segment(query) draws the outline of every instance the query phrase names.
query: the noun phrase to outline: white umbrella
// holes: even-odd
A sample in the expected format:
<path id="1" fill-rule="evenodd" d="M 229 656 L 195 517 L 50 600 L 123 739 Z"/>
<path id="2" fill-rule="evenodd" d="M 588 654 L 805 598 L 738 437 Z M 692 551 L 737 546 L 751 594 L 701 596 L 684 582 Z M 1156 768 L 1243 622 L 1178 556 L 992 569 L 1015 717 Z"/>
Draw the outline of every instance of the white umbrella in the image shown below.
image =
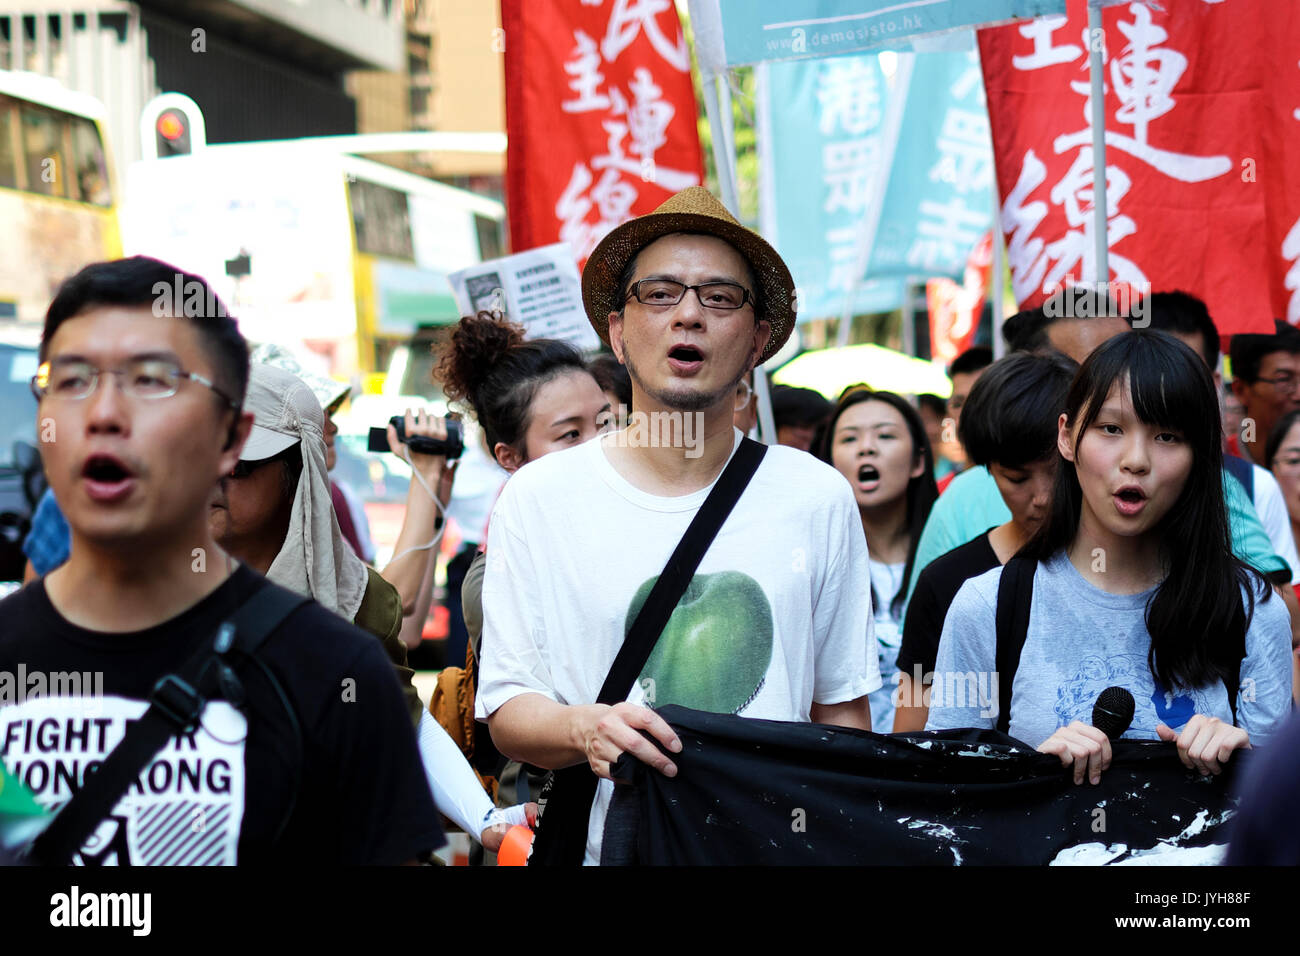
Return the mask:
<path id="1" fill-rule="evenodd" d="M 804 353 L 782 367 L 772 376 L 775 383 L 814 389 L 831 400 L 836 400 L 845 387 L 863 382 L 875 389 L 906 394 L 932 393 L 944 398 L 951 394 L 951 383 L 941 366 L 874 344 L 863 344 Z"/>

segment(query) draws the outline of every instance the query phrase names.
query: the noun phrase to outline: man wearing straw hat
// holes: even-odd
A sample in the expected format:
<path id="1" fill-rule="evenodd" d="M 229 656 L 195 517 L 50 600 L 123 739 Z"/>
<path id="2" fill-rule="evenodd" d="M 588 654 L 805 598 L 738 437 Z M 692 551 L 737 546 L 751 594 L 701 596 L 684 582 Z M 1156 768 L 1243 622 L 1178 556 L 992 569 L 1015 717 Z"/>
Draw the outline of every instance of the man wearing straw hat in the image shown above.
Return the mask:
<path id="1" fill-rule="evenodd" d="M 867 551 L 852 491 L 834 469 L 795 449 L 771 447 L 706 553 L 626 703 L 594 705 L 629 623 L 743 437 L 732 424 L 738 383 L 784 344 L 794 326 L 794 285 L 785 263 L 761 237 L 739 224 L 707 190 L 696 186 L 677 194 L 655 211 L 614 229 L 594 251 L 583 272 L 583 299 L 590 322 L 628 370 L 633 384 L 633 412 L 628 428 L 527 464 L 509 480 L 492 515 L 483 595 L 485 624 L 476 717 L 487 720 L 497 747 L 514 758 L 553 769 L 587 762 L 601 780 L 589 820 L 585 862 L 598 862 L 605 811 L 612 792 L 610 767 L 624 751 L 670 776 L 681 741 L 649 705 L 675 704 L 748 717 L 830 723 L 869 730 L 868 693 L 882 685 L 871 644 Z M 669 439 L 695 436 L 690 449 Z M 641 736 L 643 730 L 660 743 L 667 755 Z"/>

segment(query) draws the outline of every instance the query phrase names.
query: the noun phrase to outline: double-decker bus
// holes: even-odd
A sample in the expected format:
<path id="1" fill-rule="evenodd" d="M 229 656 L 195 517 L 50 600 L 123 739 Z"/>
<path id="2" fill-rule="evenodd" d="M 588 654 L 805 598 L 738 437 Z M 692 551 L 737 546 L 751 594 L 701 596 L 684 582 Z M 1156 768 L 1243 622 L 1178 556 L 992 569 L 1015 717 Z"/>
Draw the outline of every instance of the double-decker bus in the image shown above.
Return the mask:
<path id="1" fill-rule="evenodd" d="M 68 90 L 53 79 L 29 73 L 0 71 L 0 328 L 9 323 L 33 324 L 41 319 L 60 282 L 89 263 L 122 255 L 113 169 L 102 121 L 104 108 L 94 97 Z"/>
<path id="2" fill-rule="evenodd" d="M 129 253 L 151 255 L 204 277 L 235 315 L 246 338 L 254 342 L 274 342 L 320 355 L 328 367 L 319 369 L 340 379 L 378 377 L 392 379 L 383 391 L 403 391 L 402 382 L 430 385 L 428 343 L 461 316 L 447 274 L 504 253 L 502 203 L 309 140 L 288 141 L 210 145 L 189 155 L 134 162 L 126 172 L 122 218 L 125 247 Z"/>

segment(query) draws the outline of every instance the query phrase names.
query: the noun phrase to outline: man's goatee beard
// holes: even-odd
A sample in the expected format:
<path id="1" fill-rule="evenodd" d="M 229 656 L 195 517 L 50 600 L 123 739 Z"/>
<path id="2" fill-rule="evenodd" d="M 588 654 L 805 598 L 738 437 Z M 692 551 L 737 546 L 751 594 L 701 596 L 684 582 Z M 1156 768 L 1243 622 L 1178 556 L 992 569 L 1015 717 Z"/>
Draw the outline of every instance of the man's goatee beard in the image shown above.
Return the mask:
<path id="1" fill-rule="evenodd" d="M 728 396 L 732 395 L 740 381 L 748 374 L 749 368 L 742 369 L 733 381 L 725 387 L 711 393 L 699 391 L 678 392 L 664 391 L 650 388 L 639 375 L 629 353 L 625 351 L 623 359 L 630 378 L 652 399 L 675 411 L 692 412 L 703 411 L 718 405 Z"/>

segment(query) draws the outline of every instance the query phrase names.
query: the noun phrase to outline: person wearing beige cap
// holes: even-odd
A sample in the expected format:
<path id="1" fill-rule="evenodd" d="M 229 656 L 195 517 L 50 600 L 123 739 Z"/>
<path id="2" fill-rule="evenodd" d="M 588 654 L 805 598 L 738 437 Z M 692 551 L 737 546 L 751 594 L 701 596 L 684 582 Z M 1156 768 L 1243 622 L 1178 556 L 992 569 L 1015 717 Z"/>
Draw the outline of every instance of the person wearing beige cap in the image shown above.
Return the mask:
<path id="1" fill-rule="evenodd" d="M 314 393 L 324 412 L 324 435 L 326 443 L 326 470 L 333 473 L 337 458 L 336 447 L 338 428 L 333 419 L 353 392 L 351 386 L 309 369 L 291 349 L 276 343 L 264 343 L 254 347 L 249 357 L 252 363 L 264 363 L 292 373 L 304 381 Z M 330 485 L 331 497 L 344 538 L 363 561 L 374 563 L 375 549 L 361 500 L 345 483 L 331 479 Z"/>
<path id="2" fill-rule="evenodd" d="M 343 539 L 330 500 L 322 408 L 312 390 L 293 373 L 262 363 L 252 363 L 245 407 L 254 414 L 254 424 L 237 466 L 221 480 L 212 501 L 212 525 L 215 537 L 228 551 L 278 584 L 313 596 L 317 601 L 385 641 L 401 627 L 400 602 L 393 587 L 368 570 Z"/>
<path id="3" fill-rule="evenodd" d="M 418 646 L 432 595 L 436 532 L 451 495 L 456 467 L 439 456 L 418 455 L 397 441 L 395 430 L 388 426 L 390 450 L 413 468 L 403 523 L 394 548 L 394 556 L 381 571 L 382 577 L 396 588 L 405 620 L 400 635 L 407 647 Z M 310 388 L 323 409 L 326 471 L 333 471 L 337 456 L 335 447 L 338 430 L 332 417 L 351 394 L 351 386 L 308 370 L 289 349 L 277 344 L 261 344 L 250 353 L 252 364 L 265 364 L 294 374 Z M 362 560 L 372 564 L 375 554 L 361 500 L 345 483 L 329 480 L 331 499 L 343 537 Z M 404 435 L 445 439 L 447 433 L 443 420 L 425 410 L 406 410 Z M 436 505 L 427 489 L 435 491 L 439 500 Z"/>
<path id="4" fill-rule="evenodd" d="M 789 271 L 773 247 L 741 224 L 706 190 L 692 186 L 656 210 L 613 229 L 594 250 L 582 274 L 583 300 L 590 322 L 632 377 L 633 408 L 627 428 L 530 462 L 508 481 L 491 518 L 483 599 L 485 617 L 476 716 L 487 721 L 497 747 L 508 756 L 550 769 L 585 764 L 601 779 L 589 808 L 580 806 L 576 833 L 566 827 L 558 857 L 542 850 L 549 821 L 544 813 L 535 854 L 554 862 L 599 862 L 606 808 L 612 795 L 611 766 L 625 751 L 669 776 L 681 744 L 669 725 L 649 707 L 676 703 L 702 710 L 789 721 L 814 721 L 870 729 L 867 694 L 881 686 L 869 612 L 867 547 L 852 491 L 833 468 L 794 448 L 769 447 L 668 620 L 626 702 L 595 704 L 629 628 L 678 543 L 743 440 L 733 421 L 739 383 L 786 342 L 795 322 L 795 290 Z M 545 813 L 558 807 L 558 785 Z"/>
<path id="5" fill-rule="evenodd" d="M 343 538 L 329 498 L 323 411 L 316 395 L 301 378 L 281 368 L 253 362 L 244 407 L 254 415 L 254 423 L 238 464 L 220 483 L 211 501 L 212 535 L 225 550 L 280 585 L 311 597 L 380 640 L 398 675 L 417 734 L 424 767 L 438 807 L 489 849 L 495 850 L 504 834 L 504 820 L 522 819 L 522 807 L 497 812 L 456 745 L 429 716 L 418 696 L 400 637 L 402 606 L 396 588 L 358 558 Z"/>

